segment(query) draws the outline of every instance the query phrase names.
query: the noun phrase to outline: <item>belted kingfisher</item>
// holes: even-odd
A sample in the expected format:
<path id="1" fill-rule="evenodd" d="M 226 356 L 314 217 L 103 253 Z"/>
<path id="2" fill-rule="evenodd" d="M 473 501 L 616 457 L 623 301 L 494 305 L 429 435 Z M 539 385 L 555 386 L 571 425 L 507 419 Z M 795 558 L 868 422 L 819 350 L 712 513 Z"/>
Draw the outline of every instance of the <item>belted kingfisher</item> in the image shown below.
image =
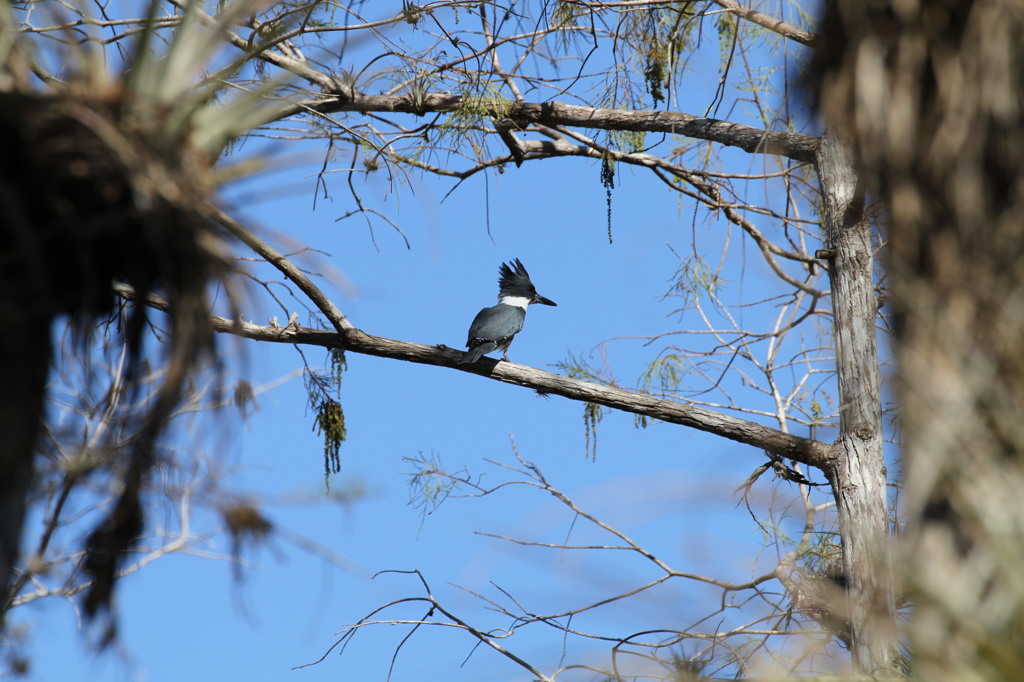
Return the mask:
<path id="1" fill-rule="evenodd" d="M 502 263 L 499 269 L 499 302 L 496 306 L 485 308 L 476 315 L 469 329 L 467 344 L 468 349 L 457 364 L 476 362 L 482 356 L 495 350 L 502 350 L 504 360 L 508 361 L 507 351 L 514 337 L 523 327 L 527 306 L 536 303 L 553 306 L 558 304 L 538 294 L 525 268 L 518 258 L 508 264 Z"/>

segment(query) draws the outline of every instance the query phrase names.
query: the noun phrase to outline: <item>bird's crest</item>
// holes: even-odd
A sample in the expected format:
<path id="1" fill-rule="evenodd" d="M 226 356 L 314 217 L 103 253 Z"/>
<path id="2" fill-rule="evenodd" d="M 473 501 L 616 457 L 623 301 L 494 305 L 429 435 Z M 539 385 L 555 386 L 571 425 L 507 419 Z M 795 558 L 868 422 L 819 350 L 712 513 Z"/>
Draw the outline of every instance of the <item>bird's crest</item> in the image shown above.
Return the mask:
<path id="1" fill-rule="evenodd" d="M 528 292 L 532 295 L 536 292 L 535 288 L 526 269 L 518 258 L 508 263 L 502 263 L 499 268 L 499 295 L 504 295 L 513 293 L 520 294 Z"/>

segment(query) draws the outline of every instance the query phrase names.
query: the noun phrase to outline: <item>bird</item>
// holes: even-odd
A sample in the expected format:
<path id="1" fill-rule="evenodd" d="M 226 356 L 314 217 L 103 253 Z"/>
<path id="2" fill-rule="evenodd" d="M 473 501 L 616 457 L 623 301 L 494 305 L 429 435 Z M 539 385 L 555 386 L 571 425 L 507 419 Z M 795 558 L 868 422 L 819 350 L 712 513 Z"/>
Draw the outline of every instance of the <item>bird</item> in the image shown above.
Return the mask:
<path id="1" fill-rule="evenodd" d="M 538 304 L 557 306 L 555 302 L 538 294 L 525 267 L 517 257 L 508 263 L 502 263 L 499 268 L 499 301 L 497 305 L 482 309 L 476 316 L 470 326 L 466 345 L 468 349 L 456 364 L 465 364 L 475 362 L 486 354 L 496 350 L 503 350 L 503 360 L 508 361 L 508 349 L 515 335 L 523 328 L 527 307 L 531 304 Z"/>

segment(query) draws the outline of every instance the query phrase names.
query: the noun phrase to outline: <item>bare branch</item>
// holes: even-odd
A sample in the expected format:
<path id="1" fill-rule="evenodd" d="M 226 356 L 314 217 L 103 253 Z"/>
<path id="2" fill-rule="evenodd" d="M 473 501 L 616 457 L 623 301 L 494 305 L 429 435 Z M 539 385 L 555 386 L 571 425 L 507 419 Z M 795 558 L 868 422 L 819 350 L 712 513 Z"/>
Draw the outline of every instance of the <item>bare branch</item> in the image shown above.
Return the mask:
<path id="1" fill-rule="evenodd" d="M 736 15 L 774 32 L 785 38 L 793 40 L 809 47 L 817 47 L 818 36 L 793 26 L 782 20 L 766 15 L 751 8 L 742 6 L 734 0 L 711 0 L 716 4 Z"/>
<path id="2" fill-rule="evenodd" d="M 228 215 L 218 210 L 216 214 L 217 220 L 236 237 L 295 283 L 325 315 L 338 332 L 343 334 L 354 327 L 344 314 L 334 304 L 306 275 L 272 247 L 249 231 Z"/>
<path id="3" fill-rule="evenodd" d="M 819 138 L 797 133 L 757 129 L 745 125 L 678 112 L 598 108 L 554 102 L 533 103 L 529 102 L 513 103 L 503 101 L 491 113 L 508 119 L 521 127 L 531 124 L 550 126 L 569 126 L 605 130 L 666 133 L 706 140 L 740 148 L 747 152 L 778 155 L 802 162 L 814 162 Z M 331 113 L 346 111 L 363 112 L 388 112 L 418 114 L 456 110 L 465 104 L 463 96 L 444 93 L 429 93 L 416 101 L 408 95 L 373 95 L 353 93 L 346 95 L 335 95 L 319 100 L 306 101 L 285 114 L 290 115 L 308 111 Z"/>

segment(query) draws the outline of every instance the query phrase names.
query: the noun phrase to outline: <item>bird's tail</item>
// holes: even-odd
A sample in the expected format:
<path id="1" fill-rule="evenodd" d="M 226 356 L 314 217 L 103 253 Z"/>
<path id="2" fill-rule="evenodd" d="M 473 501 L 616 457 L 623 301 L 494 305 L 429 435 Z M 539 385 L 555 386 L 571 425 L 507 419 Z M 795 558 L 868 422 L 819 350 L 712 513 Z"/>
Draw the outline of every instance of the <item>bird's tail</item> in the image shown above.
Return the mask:
<path id="1" fill-rule="evenodd" d="M 457 361 L 457 364 L 467 364 L 475 362 L 487 353 L 497 349 L 497 344 L 491 341 L 486 341 L 466 351 L 460 360 Z"/>

